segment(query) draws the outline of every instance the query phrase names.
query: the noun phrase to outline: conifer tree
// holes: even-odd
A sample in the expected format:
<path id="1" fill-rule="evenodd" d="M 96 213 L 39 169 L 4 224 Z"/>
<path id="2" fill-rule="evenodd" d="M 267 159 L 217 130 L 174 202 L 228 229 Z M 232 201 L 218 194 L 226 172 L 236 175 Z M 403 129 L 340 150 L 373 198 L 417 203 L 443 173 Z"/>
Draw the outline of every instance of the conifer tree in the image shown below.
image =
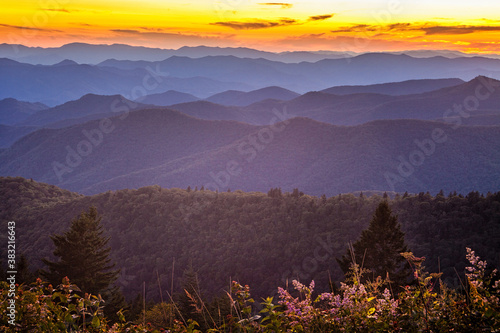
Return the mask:
<path id="1" fill-rule="evenodd" d="M 360 239 L 353 244 L 354 258 L 357 264 L 371 271 L 370 275 L 374 278 L 380 276 L 384 278 L 388 277 L 396 286 L 404 284 L 411 275 L 411 270 L 406 261 L 400 254 L 409 251 L 404 238 L 404 234 L 401 230 L 401 227 L 397 220 L 397 216 L 393 215 L 387 201 L 383 201 L 378 206 L 368 228 L 362 232 Z M 353 259 L 350 248 L 342 258 L 337 260 L 345 275 L 348 272 Z"/>
<path id="2" fill-rule="evenodd" d="M 27 257 L 23 254 L 22 253 L 17 263 L 17 275 L 16 282 L 20 284 L 24 283 L 24 284 L 28 285 L 36 280 L 36 276 L 29 268 L 29 263 Z"/>
<path id="3" fill-rule="evenodd" d="M 51 238 L 55 246 L 54 255 L 60 259 L 57 261 L 51 261 L 45 258 L 41 260 L 48 266 L 49 271 L 41 271 L 42 275 L 55 285 L 60 284 L 63 277 L 67 276 L 71 282 L 77 285 L 82 291 L 96 295 L 109 289 L 118 276 L 118 270 L 113 270 L 114 266 L 109 258 L 111 248 L 107 245 L 109 238 L 104 236 L 100 217 L 95 207 L 90 207 L 89 212 L 82 212 L 79 217 L 74 218 L 69 230 L 61 235 L 53 235 Z"/>
<path id="4" fill-rule="evenodd" d="M 183 273 L 181 285 L 181 292 L 176 297 L 176 303 L 180 313 L 185 320 L 191 319 L 202 325 L 206 324 L 206 319 L 204 319 L 205 311 L 203 304 L 203 301 L 199 284 L 198 276 L 191 263 L 188 268 Z"/>

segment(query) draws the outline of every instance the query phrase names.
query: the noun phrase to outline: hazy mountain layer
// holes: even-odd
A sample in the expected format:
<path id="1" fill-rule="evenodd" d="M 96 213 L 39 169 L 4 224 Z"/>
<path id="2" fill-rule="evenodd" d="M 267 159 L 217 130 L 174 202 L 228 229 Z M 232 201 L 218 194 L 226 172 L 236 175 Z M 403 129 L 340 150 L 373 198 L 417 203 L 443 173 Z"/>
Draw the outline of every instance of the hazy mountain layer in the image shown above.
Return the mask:
<path id="1" fill-rule="evenodd" d="M 306 193 L 318 195 L 365 190 L 416 192 L 427 190 L 436 192 L 440 190 L 465 192 L 476 190 L 483 192 L 493 191 L 500 187 L 500 130 L 499 126 L 479 127 L 453 126 L 449 124 L 411 120 L 394 120 L 378 121 L 351 127 L 341 127 L 301 118 L 282 121 L 271 126 L 255 126 L 229 121 L 212 121 L 196 119 L 171 110 L 147 109 L 128 113 L 110 119 L 98 120 L 57 130 L 41 130 L 28 135 L 0 154 L 0 175 L 20 176 L 59 185 L 64 188 L 85 193 L 96 193 L 112 189 L 133 188 L 156 184 L 166 187 L 204 186 L 214 190 L 236 189 L 265 191 L 272 187 L 281 187 L 287 190 L 298 187 Z M 273 117 L 278 121 L 287 116 L 284 110 L 276 109 Z"/>

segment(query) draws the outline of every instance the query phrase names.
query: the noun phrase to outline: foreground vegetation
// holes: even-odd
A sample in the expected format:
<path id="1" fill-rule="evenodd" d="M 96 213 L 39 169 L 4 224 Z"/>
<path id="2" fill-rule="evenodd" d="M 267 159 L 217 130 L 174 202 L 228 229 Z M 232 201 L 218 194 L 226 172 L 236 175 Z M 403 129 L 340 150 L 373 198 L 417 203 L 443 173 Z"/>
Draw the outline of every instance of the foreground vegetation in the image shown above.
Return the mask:
<path id="1" fill-rule="evenodd" d="M 156 187 L 86 197 L 20 178 L 0 179 L 8 193 L 18 195 L 4 202 L 5 214 L 17 219 L 16 235 L 21 255 L 17 263 L 16 284 L 1 282 L 0 287 L 2 315 L 0 331 L 47 332 L 309 332 L 487 332 L 500 330 L 499 284 L 496 269 L 490 268 L 469 248 L 463 248 L 465 262 L 461 270 L 456 257 L 428 273 L 422 264 L 430 260 L 412 254 L 438 256 L 443 243 L 455 248 L 464 242 L 482 243 L 478 252 L 493 252 L 493 268 L 497 257 L 500 214 L 500 193 L 481 195 L 473 191 L 466 196 L 440 193 L 435 197 L 427 194 L 397 196 L 391 201 L 388 196 L 344 195 L 332 198 L 306 196 L 297 189 L 290 193 L 282 193 L 281 189 L 272 189 L 267 193 L 216 193 L 195 188 L 166 190 Z M 58 232 L 50 236 L 52 256 L 43 258 L 45 269 L 34 272 L 29 269 L 26 247 L 41 225 L 54 228 Z M 135 266 L 141 283 L 133 279 L 123 280 L 127 265 L 114 259 L 124 251 L 134 256 L 125 260 L 153 260 L 155 271 L 149 265 Z M 174 271 L 175 255 L 172 264 L 170 282 L 166 284 L 159 270 L 172 253 L 181 253 L 189 262 Z M 74 213 L 76 208 L 91 203 L 72 219 L 68 229 L 59 215 Z M 127 303 L 119 288 L 142 291 Z M 123 204 L 127 213 L 110 215 L 110 207 L 116 208 L 116 202 Z M 456 283 L 450 285 L 443 277 L 450 268 L 454 269 Z M 370 207 L 372 216 L 368 225 L 362 220 Z M 134 199 L 155 211 L 136 208 Z M 422 246 L 426 241 L 423 235 L 432 238 L 431 249 Z M 340 277 L 328 269 L 334 265 L 343 272 Z M 341 239 L 346 236 L 359 236 L 355 243 Z M 106 215 L 101 216 L 94 204 L 101 205 Z M 294 257 L 303 258 L 300 267 L 294 264 Z M 151 297 L 151 287 L 156 287 L 158 297 Z M 116 248 L 117 239 L 130 241 Z M 174 212 L 167 216 L 162 213 L 169 207 Z M 334 226 L 336 231 L 326 233 L 325 228 Z M 150 253 L 150 242 L 159 247 Z M 127 224 L 122 218 L 136 217 Z M 392 214 L 395 207 L 402 217 Z M 226 283 L 216 280 L 219 276 L 225 278 Z M 9 281 L 6 276 L 0 276 L 0 281 Z M 311 252 L 304 260 L 304 250 Z M 192 243 L 181 244 L 178 238 Z"/>
<path id="2" fill-rule="evenodd" d="M 2 319 L 0 329 L 4 332 L 197 332 L 205 331 L 210 332 L 494 332 L 500 330 L 500 285 L 495 271 L 486 275 L 486 262 L 480 260 L 471 249 L 467 249 L 468 268 L 462 290 L 450 290 L 440 279 L 440 274 L 426 272 L 423 267 L 424 258 L 419 258 L 410 253 L 402 254 L 413 269 L 414 279 L 403 291 L 396 295 L 391 292 L 389 282 L 381 278 L 361 284 L 363 269 L 354 263 L 351 267 L 350 278 L 337 291 L 316 294 L 314 280 L 307 286 L 294 279 L 293 290 L 279 288 L 278 298 L 266 297 L 258 308 L 251 297 L 249 288 L 233 281 L 231 291 L 225 296 L 230 305 L 229 309 L 209 309 L 197 295 L 191 295 L 185 290 L 191 301 L 191 314 L 199 318 L 200 322 L 182 316 L 177 303 L 161 303 L 143 313 L 136 322 L 128 322 L 122 310 L 118 312 L 118 322 L 112 323 L 103 314 L 103 302 L 100 295 L 79 294 L 79 289 L 66 278 L 56 287 L 38 280 L 30 286 L 16 285 L 16 305 L 15 326 L 8 323 L 7 295 L 10 287 L 3 281 L 0 285 Z"/>
<path id="3" fill-rule="evenodd" d="M 276 287 L 294 279 L 301 281 L 315 281 L 318 293 L 328 291 L 329 281 L 343 281 L 344 273 L 335 260 L 345 254 L 348 242 L 355 242 L 367 227 L 379 203 L 384 200 L 383 193 L 368 196 L 363 193 L 316 197 L 295 191 L 287 192 L 274 189 L 268 193 L 224 192 L 217 193 L 194 187 L 187 189 L 168 189 L 152 186 L 134 190 L 111 191 L 91 196 L 83 196 L 49 185 L 21 178 L 0 178 L 0 220 L 5 221 L 16 221 L 17 252 L 26 256 L 33 270 L 43 269 L 42 257 L 53 261 L 53 243 L 50 236 L 67 230 L 74 216 L 94 205 L 102 216 L 104 235 L 109 237 L 110 257 L 120 271 L 117 281 L 128 301 L 145 292 L 146 301 L 162 301 L 157 282 L 175 293 L 181 293 L 183 274 L 190 266 L 195 267 L 203 296 L 209 299 L 224 294 L 223 289 L 229 289 L 229 279 L 252 286 L 252 293 L 257 300 L 275 294 Z M 454 193 L 423 193 L 397 196 L 387 199 L 393 213 L 397 216 L 410 251 L 427 258 L 426 265 L 429 271 L 443 273 L 442 280 L 451 287 L 456 288 L 461 284 L 456 272 L 463 274 L 467 265 L 465 247 L 471 247 L 494 266 L 499 267 L 498 245 L 500 240 L 500 193 L 481 194 L 472 192 L 466 195 Z M 0 247 L 1 258 L 7 258 L 6 247 Z"/>

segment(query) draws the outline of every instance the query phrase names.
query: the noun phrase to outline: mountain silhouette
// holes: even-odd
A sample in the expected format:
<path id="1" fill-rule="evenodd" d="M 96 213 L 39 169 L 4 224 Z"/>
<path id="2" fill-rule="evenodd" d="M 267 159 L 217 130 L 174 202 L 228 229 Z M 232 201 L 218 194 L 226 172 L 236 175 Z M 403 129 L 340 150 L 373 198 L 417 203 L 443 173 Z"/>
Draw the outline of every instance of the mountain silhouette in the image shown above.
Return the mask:
<path id="1" fill-rule="evenodd" d="M 455 79 L 433 79 L 411 80 L 400 82 L 395 82 L 380 84 L 356 86 L 337 86 L 322 90 L 322 92 L 339 95 L 344 95 L 360 93 L 372 93 L 390 95 L 406 95 L 424 93 L 447 87 L 455 86 L 464 83 L 464 81 L 460 79 Z"/>
<path id="2" fill-rule="evenodd" d="M 7 98 L 0 101 L 0 124 L 13 125 L 22 121 L 26 119 L 30 116 L 40 111 L 44 110 L 48 108 L 48 106 L 41 103 L 31 103 L 27 102 L 19 101 L 13 98 Z"/>
<path id="3" fill-rule="evenodd" d="M 161 106 L 167 106 L 171 105 L 176 104 L 191 102 L 199 100 L 199 98 L 190 94 L 179 92 L 174 90 L 170 90 L 162 93 L 147 95 L 136 100 L 145 104 L 151 104 Z"/>
<path id="4" fill-rule="evenodd" d="M 70 119 L 77 119 L 81 118 L 88 119 L 86 116 L 107 114 L 109 116 L 113 116 L 121 112 L 125 109 L 129 111 L 140 109 L 146 107 L 146 105 L 131 101 L 119 95 L 105 96 L 92 94 L 88 94 L 77 100 L 68 102 L 61 105 L 38 112 L 24 120 L 20 125 L 27 126 L 42 126 Z"/>
<path id="5" fill-rule="evenodd" d="M 284 88 L 273 86 L 269 87 L 263 88 L 247 92 L 231 90 L 214 95 L 206 99 L 207 101 L 215 103 L 224 105 L 243 106 L 247 106 L 267 99 L 282 100 L 290 100 L 299 96 L 299 94 Z"/>

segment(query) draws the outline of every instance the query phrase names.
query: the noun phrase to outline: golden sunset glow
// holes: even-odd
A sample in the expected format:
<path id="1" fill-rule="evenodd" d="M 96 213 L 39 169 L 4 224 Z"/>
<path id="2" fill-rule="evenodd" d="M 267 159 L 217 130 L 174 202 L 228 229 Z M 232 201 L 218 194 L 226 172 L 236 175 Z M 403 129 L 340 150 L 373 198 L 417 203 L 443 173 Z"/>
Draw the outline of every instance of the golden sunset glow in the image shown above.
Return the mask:
<path id="1" fill-rule="evenodd" d="M 270 51 L 321 50 L 367 52 L 374 51 L 395 51 L 425 49 L 443 49 L 474 53 L 500 53 L 500 5 L 487 0 L 467 1 L 425 1 L 413 2 L 398 0 L 328 1 L 322 0 L 306 1 L 268 2 L 261 0 L 204 0 L 180 1 L 146 0 L 141 1 L 123 0 L 61 0 L 19 1 L 5 0 L 0 15 L 0 42 L 46 47 L 78 42 L 101 44 L 123 43 L 132 45 L 174 49 L 179 47 L 200 45 L 230 47 L 248 47 Z"/>

